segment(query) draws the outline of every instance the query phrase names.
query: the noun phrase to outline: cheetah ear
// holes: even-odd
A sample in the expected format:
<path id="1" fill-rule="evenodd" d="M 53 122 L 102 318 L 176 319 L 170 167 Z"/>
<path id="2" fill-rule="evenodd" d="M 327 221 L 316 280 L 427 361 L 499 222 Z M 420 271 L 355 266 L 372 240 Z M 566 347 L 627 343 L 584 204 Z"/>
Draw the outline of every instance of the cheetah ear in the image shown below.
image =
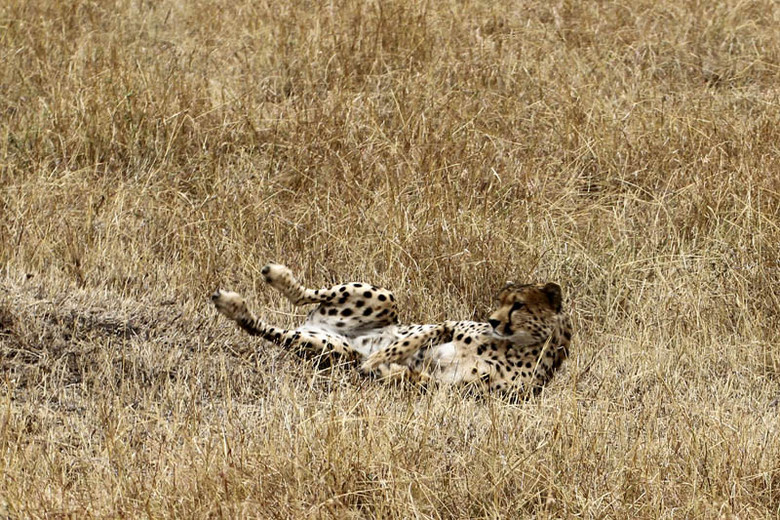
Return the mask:
<path id="1" fill-rule="evenodd" d="M 503 301 L 503 300 L 508 293 L 510 291 L 515 287 L 515 283 L 512 281 L 507 281 L 503 287 L 499 290 L 498 295 L 498 299 L 499 301 Z"/>
<path id="2" fill-rule="evenodd" d="M 562 291 L 560 286 L 555 283 L 549 282 L 542 287 L 542 290 L 546 295 L 550 303 L 557 313 L 561 312 L 562 302 Z"/>

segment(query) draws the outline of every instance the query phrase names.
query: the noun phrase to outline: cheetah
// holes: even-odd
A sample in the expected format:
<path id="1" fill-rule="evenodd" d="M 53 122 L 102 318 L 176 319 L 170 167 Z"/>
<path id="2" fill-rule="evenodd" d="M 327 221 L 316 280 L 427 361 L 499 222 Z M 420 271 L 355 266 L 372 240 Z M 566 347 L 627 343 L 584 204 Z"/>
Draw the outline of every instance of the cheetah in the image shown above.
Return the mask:
<path id="1" fill-rule="evenodd" d="M 240 295 L 219 289 L 210 296 L 216 309 L 248 333 L 308 357 L 344 359 L 357 365 L 361 374 L 382 379 L 402 379 L 424 384 L 431 382 L 485 389 L 490 392 L 517 397 L 538 392 L 568 356 L 572 332 L 571 321 L 562 309 L 562 290 L 556 283 L 519 285 L 509 282 L 498 293 L 499 306 L 485 322 L 463 321 L 445 321 L 437 324 L 399 325 L 396 299 L 392 292 L 367 283 L 347 283 L 324 289 L 311 289 L 301 285 L 287 266 L 269 264 L 260 269 L 265 281 L 284 295 L 294 305 L 316 304 L 300 327 L 292 330 L 272 326 L 256 318 Z"/>

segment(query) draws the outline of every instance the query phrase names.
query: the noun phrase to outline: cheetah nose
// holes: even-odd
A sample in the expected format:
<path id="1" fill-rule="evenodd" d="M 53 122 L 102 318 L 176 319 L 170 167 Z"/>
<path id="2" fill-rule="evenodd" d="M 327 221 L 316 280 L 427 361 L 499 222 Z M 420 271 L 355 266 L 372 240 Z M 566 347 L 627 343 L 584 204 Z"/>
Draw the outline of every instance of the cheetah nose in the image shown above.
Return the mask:
<path id="1" fill-rule="evenodd" d="M 500 323 L 500 321 L 496 319 L 488 319 L 488 323 L 490 324 L 493 329 L 496 329 Z"/>

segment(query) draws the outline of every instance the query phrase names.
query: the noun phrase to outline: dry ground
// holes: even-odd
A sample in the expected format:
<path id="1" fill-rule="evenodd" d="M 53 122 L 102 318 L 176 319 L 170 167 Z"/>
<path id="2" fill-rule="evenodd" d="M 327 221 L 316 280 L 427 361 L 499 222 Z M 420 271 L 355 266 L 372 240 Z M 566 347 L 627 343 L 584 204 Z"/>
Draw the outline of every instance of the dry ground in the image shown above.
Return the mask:
<path id="1" fill-rule="evenodd" d="M 780 4 L 770 0 L 678 1 L 336 0 L 325 2 L 182 0 L 2 0 L 0 12 L 0 517 L 34 517 L 563 518 L 773 518 L 780 515 L 780 317 Z M 450 391 L 418 392 L 362 381 L 345 368 L 325 372 L 240 333 L 211 309 L 206 296 L 218 286 L 244 292 L 267 319 L 291 325 L 300 315 L 260 282 L 259 267 L 269 259 L 288 264 L 313 286 L 363 279 L 395 289 L 405 322 L 486 317 L 504 280 L 562 282 L 578 331 L 569 363 L 542 395 L 520 405 L 465 399 Z"/>

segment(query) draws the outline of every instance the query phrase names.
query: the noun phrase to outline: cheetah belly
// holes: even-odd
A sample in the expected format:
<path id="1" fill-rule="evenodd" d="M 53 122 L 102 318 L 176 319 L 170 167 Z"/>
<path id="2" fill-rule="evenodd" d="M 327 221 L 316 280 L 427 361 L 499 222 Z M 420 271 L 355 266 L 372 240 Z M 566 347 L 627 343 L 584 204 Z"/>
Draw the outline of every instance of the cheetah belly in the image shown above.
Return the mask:
<path id="1" fill-rule="evenodd" d="M 377 329 L 371 329 L 365 332 L 347 331 L 331 326 L 327 323 L 320 322 L 315 324 L 310 322 L 298 329 L 303 332 L 323 334 L 331 337 L 335 337 L 346 342 L 365 359 L 372 353 L 381 349 L 393 343 L 403 335 L 398 326 L 392 325 Z"/>
<path id="2" fill-rule="evenodd" d="M 390 345 L 399 339 L 402 336 L 397 325 L 391 325 L 380 329 L 376 329 L 368 333 L 359 335 L 349 340 L 354 349 L 358 351 L 366 358 L 371 354 Z"/>
<path id="3" fill-rule="evenodd" d="M 436 345 L 431 349 L 430 358 L 435 364 L 442 365 L 449 365 L 455 363 L 457 351 L 454 342 L 451 341 L 443 344 Z"/>
<path id="4" fill-rule="evenodd" d="M 474 379 L 472 370 L 475 366 L 474 361 L 470 358 L 465 358 L 459 355 L 455 342 L 449 342 L 433 346 L 429 355 L 431 370 L 435 372 L 437 380 L 447 384 L 459 384 Z"/>

